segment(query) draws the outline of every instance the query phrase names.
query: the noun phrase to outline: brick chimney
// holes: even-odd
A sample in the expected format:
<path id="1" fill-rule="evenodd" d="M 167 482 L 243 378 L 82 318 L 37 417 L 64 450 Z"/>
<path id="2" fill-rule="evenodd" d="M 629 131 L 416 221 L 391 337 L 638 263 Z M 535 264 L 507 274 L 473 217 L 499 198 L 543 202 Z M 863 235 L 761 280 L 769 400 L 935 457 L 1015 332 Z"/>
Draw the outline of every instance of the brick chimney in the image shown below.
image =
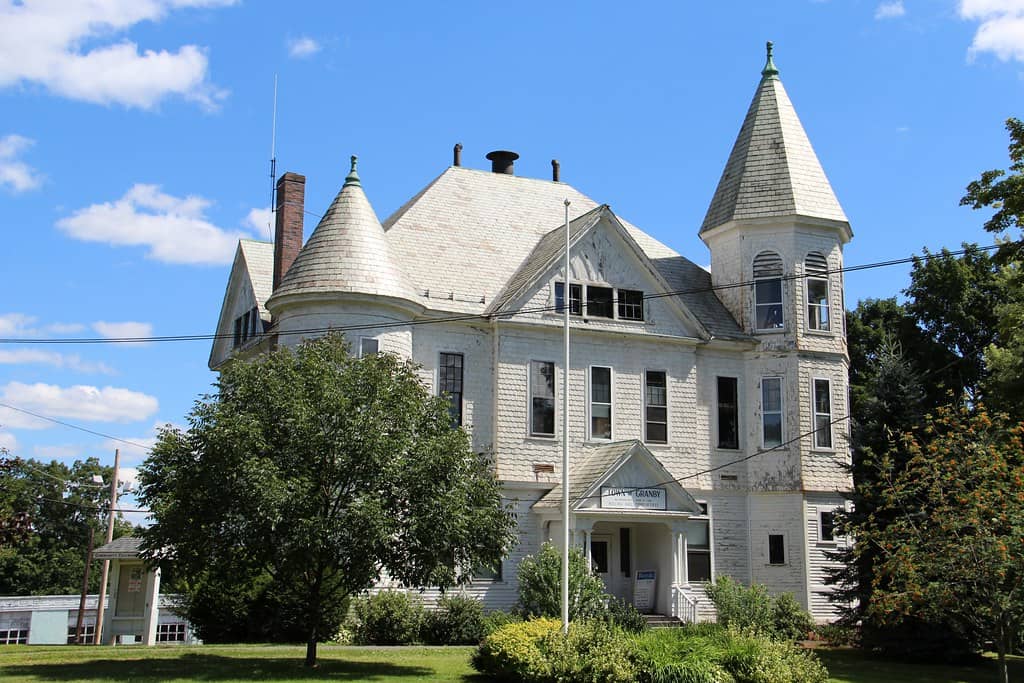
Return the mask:
<path id="1" fill-rule="evenodd" d="M 277 183 L 276 194 L 277 198 L 274 249 L 273 280 L 273 289 L 276 290 L 297 256 L 303 244 L 304 194 L 305 176 L 289 172 L 282 175 Z"/>

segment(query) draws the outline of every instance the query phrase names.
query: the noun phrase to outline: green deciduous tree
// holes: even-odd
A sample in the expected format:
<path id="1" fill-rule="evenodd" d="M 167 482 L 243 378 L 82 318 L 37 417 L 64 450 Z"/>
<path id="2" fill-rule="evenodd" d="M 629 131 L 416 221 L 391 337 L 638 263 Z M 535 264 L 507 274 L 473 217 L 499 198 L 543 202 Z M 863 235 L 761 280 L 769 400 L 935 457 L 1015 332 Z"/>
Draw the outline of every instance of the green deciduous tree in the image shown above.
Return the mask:
<path id="1" fill-rule="evenodd" d="M 235 591 L 224 607 L 236 611 L 218 619 L 245 618 L 250 599 L 260 601 L 289 628 L 303 628 L 309 666 L 315 664 L 317 642 L 334 636 L 349 598 L 387 576 L 406 585 L 448 587 L 468 581 L 474 568 L 495 561 L 512 542 L 514 522 L 501 503 L 500 487 L 484 457 L 472 452 L 466 433 L 452 428 L 447 401 L 429 395 L 412 364 L 383 353 L 354 359 L 341 336 L 332 335 L 290 349 L 282 348 L 251 362 L 234 362 L 221 373 L 214 393 L 197 402 L 188 418 L 188 431 L 165 429 L 140 473 L 142 500 L 157 521 L 144 532 L 144 551 L 152 561 L 173 561 L 190 618 L 211 618 L 209 600 L 222 591 Z"/>
<path id="2" fill-rule="evenodd" d="M 1004 417 L 988 415 L 982 406 L 943 408 L 927 420 L 920 434 L 907 434 L 900 440 L 900 452 L 910 457 L 901 469 L 888 454 L 878 460 L 879 480 L 884 482 L 877 519 L 870 519 L 858 529 L 861 541 L 879 551 L 868 613 L 882 623 L 910 616 L 954 625 L 965 637 L 996 644 L 1004 683 L 1007 679 L 1005 656 L 1019 636 L 1024 613 L 1024 423 L 1013 424 Z"/>
<path id="3" fill-rule="evenodd" d="M 528 618 L 548 617 L 557 618 L 561 617 L 561 550 L 551 543 L 544 543 L 536 555 L 526 557 L 521 561 L 518 572 L 518 583 L 519 597 L 517 609 L 522 616 Z M 604 612 L 606 596 L 604 584 L 600 577 L 591 572 L 583 552 L 578 548 L 571 548 L 569 554 L 569 620 L 596 618 Z"/>
<path id="4" fill-rule="evenodd" d="M 985 362 L 989 372 L 987 383 L 987 399 L 990 405 L 1008 412 L 1018 418 L 1024 418 L 1024 314 L 1024 208 L 1024 123 L 1015 118 L 1009 118 L 1005 124 L 1010 137 L 1009 151 L 1010 165 L 1009 170 L 996 169 L 983 172 L 979 179 L 969 184 L 960 204 L 977 209 L 994 209 L 994 214 L 984 223 L 984 228 L 997 236 L 1001 244 L 995 260 L 1001 265 L 1000 282 L 1003 298 L 994 311 L 999 321 L 997 328 L 998 336 L 985 350 Z"/>
<path id="5" fill-rule="evenodd" d="M 96 458 L 75 461 L 71 466 L 56 461 L 46 462 L 7 457 L 5 453 L 0 453 L 0 521 L 0 527 L 10 530 L 0 540 L 0 595 L 33 595 L 78 593 L 81 588 L 90 529 L 94 530 L 97 545 L 106 533 L 109 502 L 109 485 L 93 485 L 93 475 L 109 483 L 113 468 L 102 466 Z M 133 527 L 118 514 L 115 524 L 115 537 L 130 532 Z M 98 562 L 91 568 L 89 590 L 98 590 L 99 576 Z"/>

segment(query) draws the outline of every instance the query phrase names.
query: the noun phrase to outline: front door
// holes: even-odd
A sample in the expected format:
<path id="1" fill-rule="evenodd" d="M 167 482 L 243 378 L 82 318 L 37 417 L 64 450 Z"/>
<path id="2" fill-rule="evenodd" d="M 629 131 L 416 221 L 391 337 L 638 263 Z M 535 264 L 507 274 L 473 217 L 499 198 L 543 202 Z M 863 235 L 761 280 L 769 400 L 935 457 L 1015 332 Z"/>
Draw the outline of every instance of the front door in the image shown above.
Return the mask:
<path id="1" fill-rule="evenodd" d="M 611 545 L 611 534 L 591 534 L 591 553 L 592 571 L 601 578 L 604 583 L 606 592 L 613 593 L 610 570 L 612 550 Z"/>

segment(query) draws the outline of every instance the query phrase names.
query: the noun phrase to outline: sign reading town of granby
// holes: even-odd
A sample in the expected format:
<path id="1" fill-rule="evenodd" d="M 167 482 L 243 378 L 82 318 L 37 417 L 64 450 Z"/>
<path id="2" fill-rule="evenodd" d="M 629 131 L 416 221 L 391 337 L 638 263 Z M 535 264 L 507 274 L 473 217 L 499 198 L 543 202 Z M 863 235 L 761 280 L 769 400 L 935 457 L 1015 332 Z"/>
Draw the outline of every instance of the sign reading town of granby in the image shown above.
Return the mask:
<path id="1" fill-rule="evenodd" d="M 660 488 L 608 487 L 601 487 L 601 507 L 607 509 L 638 510 L 666 510 L 666 505 L 665 489 Z"/>

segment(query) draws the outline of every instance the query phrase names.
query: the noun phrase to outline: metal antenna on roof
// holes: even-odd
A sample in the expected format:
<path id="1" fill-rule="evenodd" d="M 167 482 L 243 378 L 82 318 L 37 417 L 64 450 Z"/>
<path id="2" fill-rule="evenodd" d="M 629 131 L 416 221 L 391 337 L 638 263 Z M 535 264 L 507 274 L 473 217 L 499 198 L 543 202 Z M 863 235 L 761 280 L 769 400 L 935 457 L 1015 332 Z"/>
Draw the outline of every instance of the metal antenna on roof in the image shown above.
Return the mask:
<path id="1" fill-rule="evenodd" d="M 278 77 L 275 72 L 274 81 L 274 93 L 272 115 L 272 134 L 270 166 L 271 194 L 270 211 L 267 228 L 272 242 L 274 238 L 274 232 L 273 228 L 276 210 L 276 118 Z"/>

